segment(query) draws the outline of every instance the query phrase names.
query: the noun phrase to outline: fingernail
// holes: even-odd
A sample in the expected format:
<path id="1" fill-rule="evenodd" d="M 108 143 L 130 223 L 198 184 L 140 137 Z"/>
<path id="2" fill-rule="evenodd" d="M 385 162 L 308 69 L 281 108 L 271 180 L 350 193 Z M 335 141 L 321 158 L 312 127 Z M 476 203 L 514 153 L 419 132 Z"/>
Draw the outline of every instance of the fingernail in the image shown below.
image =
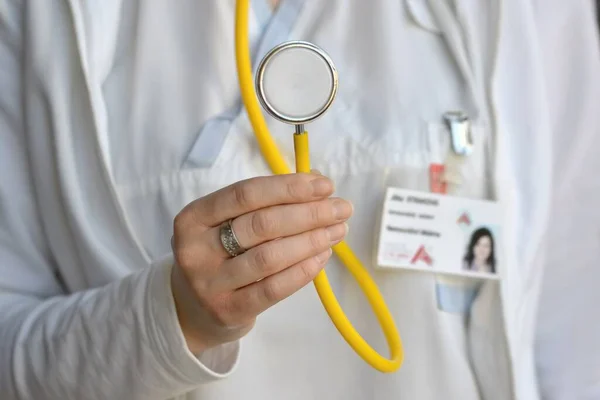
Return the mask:
<path id="1" fill-rule="evenodd" d="M 320 171 L 317 169 L 311 169 L 311 173 L 317 175 L 322 175 L 321 171 Z"/>
<path id="2" fill-rule="evenodd" d="M 322 263 L 328 260 L 330 257 L 332 253 L 332 249 L 331 248 L 326 251 L 316 256 L 317 260 Z"/>
<path id="3" fill-rule="evenodd" d="M 353 207 L 352 207 L 351 203 L 341 199 L 334 199 L 333 202 L 333 211 L 334 217 L 338 220 L 344 220 L 348 219 L 351 215 L 353 211 Z"/>
<path id="4" fill-rule="evenodd" d="M 346 234 L 348 229 L 346 224 L 344 223 L 345 224 L 340 224 L 328 227 L 327 231 L 329 235 L 330 241 L 331 244 L 335 244 L 339 242 L 343 239 Z"/>
<path id="5" fill-rule="evenodd" d="M 319 178 L 312 181 L 311 183 L 313 187 L 313 196 L 325 196 L 331 194 L 333 191 L 333 184 L 329 179 L 325 178 Z"/>

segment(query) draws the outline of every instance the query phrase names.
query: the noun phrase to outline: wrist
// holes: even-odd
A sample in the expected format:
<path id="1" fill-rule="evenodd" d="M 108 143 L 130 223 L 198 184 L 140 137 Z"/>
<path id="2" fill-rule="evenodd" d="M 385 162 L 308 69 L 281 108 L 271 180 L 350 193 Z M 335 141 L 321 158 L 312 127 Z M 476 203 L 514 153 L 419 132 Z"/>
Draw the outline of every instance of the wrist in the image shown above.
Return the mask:
<path id="1" fill-rule="evenodd" d="M 193 316 L 199 317 L 198 312 L 195 312 L 191 309 L 199 307 L 193 307 L 196 301 L 192 293 L 192 290 L 176 263 L 173 267 L 171 275 L 171 285 L 175 308 L 179 325 L 189 349 L 195 356 L 210 348 L 200 336 L 199 331 L 195 325 Z"/>

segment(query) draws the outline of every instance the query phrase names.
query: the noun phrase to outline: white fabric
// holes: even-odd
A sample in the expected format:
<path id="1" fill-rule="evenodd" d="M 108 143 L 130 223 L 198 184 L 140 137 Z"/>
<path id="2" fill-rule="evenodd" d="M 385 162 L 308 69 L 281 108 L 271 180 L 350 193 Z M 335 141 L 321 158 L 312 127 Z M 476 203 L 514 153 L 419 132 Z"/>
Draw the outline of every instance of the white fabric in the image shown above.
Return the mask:
<path id="1" fill-rule="evenodd" d="M 505 204 L 506 281 L 483 286 L 467 319 L 437 309 L 434 275 L 414 272 L 387 273 L 371 270 L 397 322 L 407 352 L 404 367 L 393 375 L 378 374 L 357 357 L 336 332 L 310 286 L 260 316 L 256 328 L 241 342 L 218 347 L 197 358 L 187 351 L 176 318 L 169 286 L 171 219 L 187 202 L 237 180 L 268 173 L 245 114 L 230 111 L 239 100 L 233 51 L 234 1 L 108 1 L 75 0 L 26 2 L 9 0 L 0 3 L 0 244 L 0 393 L 3 399 L 292 399 L 540 399 L 594 399 L 600 397 L 600 323 L 595 314 L 597 272 L 600 181 L 591 175 L 600 167 L 596 154 L 600 144 L 600 60 L 591 1 L 462 0 L 447 3 L 423 0 L 354 2 L 307 0 L 293 20 L 272 20 L 290 28 L 289 39 L 309 40 L 329 51 L 340 73 L 340 89 L 331 111 L 310 126 L 313 165 L 335 180 L 338 194 L 353 201 L 356 212 L 350 224 L 349 244 L 369 267 L 373 256 L 372 238 L 386 185 L 428 190 L 427 168 L 444 139 L 436 143 L 443 111 L 461 109 L 473 116 L 476 150 L 464 166 L 464 182 L 457 195 L 495 199 Z M 334 259 L 326 269 L 343 308 L 365 338 L 385 353 L 385 343 L 366 301 L 342 266 Z M 200 167 L 185 163 L 204 125 L 225 115 L 225 138 L 211 162 Z M 290 127 L 268 118 L 269 124 L 291 165 L 293 154 Z"/>

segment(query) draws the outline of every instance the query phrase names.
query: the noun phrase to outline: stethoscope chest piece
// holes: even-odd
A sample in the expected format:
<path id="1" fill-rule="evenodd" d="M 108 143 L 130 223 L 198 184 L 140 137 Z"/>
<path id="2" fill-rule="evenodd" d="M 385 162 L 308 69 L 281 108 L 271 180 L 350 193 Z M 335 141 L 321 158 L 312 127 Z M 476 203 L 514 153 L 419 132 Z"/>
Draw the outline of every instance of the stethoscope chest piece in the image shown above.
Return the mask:
<path id="1" fill-rule="evenodd" d="M 273 117 L 285 123 L 296 125 L 301 125 L 314 121 L 324 114 L 331 105 L 336 95 L 338 87 L 338 76 L 336 68 L 327 53 L 314 44 L 302 41 L 290 41 L 279 45 L 266 54 L 259 65 L 256 76 L 256 88 L 258 99 L 265 110 Z"/>

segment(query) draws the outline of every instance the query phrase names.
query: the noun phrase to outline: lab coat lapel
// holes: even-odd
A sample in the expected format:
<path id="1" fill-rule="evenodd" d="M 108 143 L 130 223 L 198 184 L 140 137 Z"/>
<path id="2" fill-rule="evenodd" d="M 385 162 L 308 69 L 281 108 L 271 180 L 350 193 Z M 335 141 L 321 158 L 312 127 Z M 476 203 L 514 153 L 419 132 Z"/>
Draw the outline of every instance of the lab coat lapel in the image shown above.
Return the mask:
<path id="1" fill-rule="evenodd" d="M 470 94 L 472 106 L 472 113 L 471 118 L 476 120 L 482 118 L 482 112 L 481 108 L 483 100 L 481 95 L 481 91 L 476 82 L 472 67 L 469 61 L 468 53 L 465 40 L 463 38 L 463 34 L 460 29 L 460 25 L 447 0 L 430 0 L 421 7 L 427 7 L 428 4 L 434 19 L 437 23 L 437 27 L 443 35 L 448 48 L 453 57 L 455 62 L 459 69 Z"/>
<path id="2" fill-rule="evenodd" d="M 516 398 L 537 398 L 538 394 L 534 393 L 535 371 L 533 363 L 533 337 L 537 294 L 539 289 L 535 276 L 539 274 L 541 247 L 549 211 L 552 146 L 542 68 L 540 56 L 536 52 L 539 48 L 531 4 L 520 0 L 502 0 L 500 7 L 499 37 L 492 84 L 492 99 L 496 134 L 495 185 L 496 196 L 506 208 L 504 231 L 506 248 L 503 254 L 509 266 L 502 288 L 503 309 L 509 344 L 509 351 L 512 361 Z"/>
<path id="3" fill-rule="evenodd" d="M 150 260 L 142 246 L 136 239 L 118 200 L 106 155 L 108 150 L 102 138 L 107 138 L 105 113 L 101 90 L 101 82 L 90 70 L 84 26 L 84 20 L 80 0 L 67 0 L 71 15 L 76 49 L 70 50 L 80 60 L 80 69 L 72 72 L 82 76 L 71 90 L 76 102 L 88 104 L 91 111 L 75 118 L 76 125 L 71 124 L 63 129 L 56 129 L 58 151 L 64 155 L 58 168 L 58 173 L 65 182 L 69 196 L 65 200 L 74 211 L 71 226 L 82 243 L 84 253 L 90 253 L 90 259 L 95 259 L 104 264 L 128 262 L 141 267 L 147 265 Z M 64 110 L 66 116 L 73 110 Z M 93 181 L 93 193 L 89 188 Z M 95 220 L 93 224 L 87 223 L 91 219 Z M 58 100 L 53 104 L 62 104 Z"/>

